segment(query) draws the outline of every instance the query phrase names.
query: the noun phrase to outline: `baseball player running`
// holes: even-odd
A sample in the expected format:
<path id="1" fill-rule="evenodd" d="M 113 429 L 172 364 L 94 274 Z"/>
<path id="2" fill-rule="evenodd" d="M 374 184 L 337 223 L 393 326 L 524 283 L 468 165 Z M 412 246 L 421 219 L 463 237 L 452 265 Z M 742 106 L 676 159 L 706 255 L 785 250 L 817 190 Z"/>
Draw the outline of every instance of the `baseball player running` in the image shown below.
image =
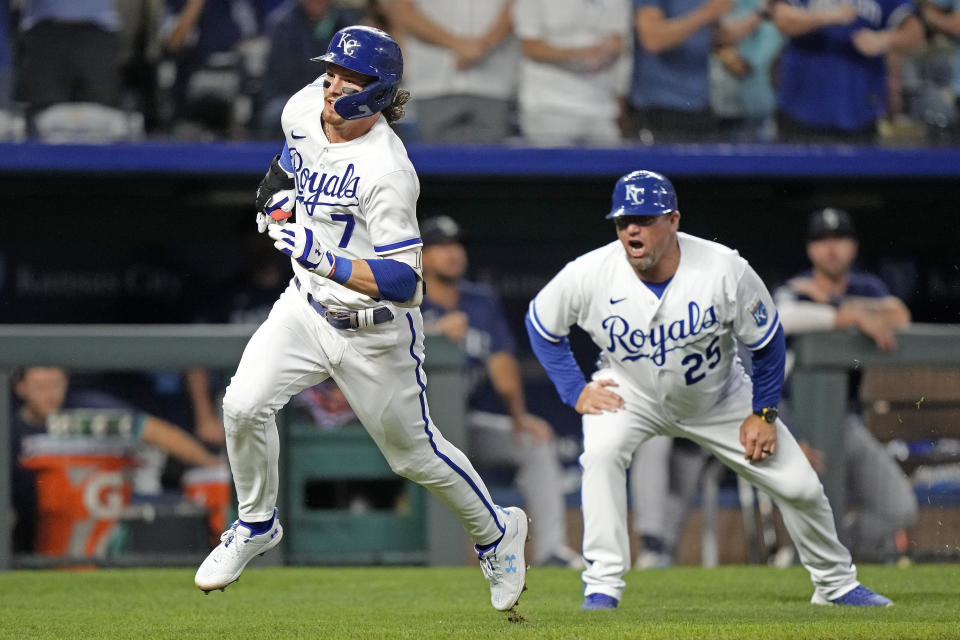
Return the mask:
<path id="1" fill-rule="evenodd" d="M 526 322 L 533 350 L 549 374 L 564 402 L 583 414 L 582 503 L 584 522 L 584 609 L 616 609 L 626 587 L 622 577 L 630 562 L 626 509 L 626 469 L 637 446 L 657 434 L 690 438 L 773 498 L 815 586 L 811 603 L 885 607 L 892 602 L 858 583 L 849 552 L 838 541 L 832 512 L 818 477 L 776 411 L 784 374 L 784 338 L 777 312 L 762 280 L 735 250 L 678 231 L 680 216 L 673 186 L 664 176 L 648 171 L 634 171 L 617 180 L 613 193 L 613 207 L 607 218 L 614 220 L 618 239 L 567 264 L 531 301 Z M 597 369 L 590 382 L 585 381 L 566 338 L 573 323 L 584 329 L 601 350 Z M 738 340 L 753 352 L 753 380 L 748 377 L 736 357 Z"/>
<path id="2" fill-rule="evenodd" d="M 247 345 L 222 403 L 227 448 L 239 503 L 239 517 L 198 569 L 194 583 L 207 593 L 236 581 L 250 559 L 275 547 L 283 536 L 277 509 L 279 440 L 275 414 L 294 394 L 332 377 L 395 472 L 428 488 L 455 512 L 476 545 L 481 567 L 490 584 L 492 605 L 499 610 L 511 609 L 524 589 L 527 518 L 522 509 L 497 507 L 467 457 L 445 439 L 431 418 L 425 394 L 423 328 L 419 305 L 422 298 L 421 243 L 415 213 L 420 184 L 403 146 L 388 124 L 400 118 L 409 93 L 397 89 L 403 72 L 400 47 L 387 33 L 370 27 L 352 26 L 335 33 L 326 53 L 315 60 L 327 63 L 326 73 L 288 99 L 281 118 L 287 144 L 273 162 L 257 193 L 258 225 L 290 259 L 295 276 Z M 284 220 L 295 212 L 296 222 Z"/>

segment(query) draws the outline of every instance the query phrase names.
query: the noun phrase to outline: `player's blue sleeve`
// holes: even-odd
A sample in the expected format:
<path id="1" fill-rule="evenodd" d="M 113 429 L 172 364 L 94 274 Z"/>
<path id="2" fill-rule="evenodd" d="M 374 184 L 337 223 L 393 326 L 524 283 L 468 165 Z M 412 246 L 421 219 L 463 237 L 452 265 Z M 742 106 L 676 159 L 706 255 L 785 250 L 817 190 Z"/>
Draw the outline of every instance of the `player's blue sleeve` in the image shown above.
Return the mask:
<path id="1" fill-rule="evenodd" d="M 380 294 L 380 298 L 396 302 L 404 302 L 412 297 L 416 291 L 417 281 L 416 272 L 407 264 L 391 259 L 372 259 L 366 261 L 372 272 Z"/>
<path id="2" fill-rule="evenodd" d="M 534 327 L 528 313 L 525 317 L 525 326 L 530 340 L 531 348 L 556 388 L 563 402 L 571 407 L 575 407 L 580 394 L 587 383 L 579 366 L 574 357 L 567 336 L 555 342 L 550 341 L 543 337 Z"/>
<path id="3" fill-rule="evenodd" d="M 287 143 L 285 142 L 284 146 L 280 154 L 280 158 L 279 163 L 280 167 L 290 174 L 294 173 L 290 151 Z"/>
<path id="4" fill-rule="evenodd" d="M 779 403 L 784 379 L 786 351 L 784 331 L 780 325 L 770 340 L 764 347 L 752 352 L 753 410 L 758 411 L 767 407 L 776 407 Z"/>

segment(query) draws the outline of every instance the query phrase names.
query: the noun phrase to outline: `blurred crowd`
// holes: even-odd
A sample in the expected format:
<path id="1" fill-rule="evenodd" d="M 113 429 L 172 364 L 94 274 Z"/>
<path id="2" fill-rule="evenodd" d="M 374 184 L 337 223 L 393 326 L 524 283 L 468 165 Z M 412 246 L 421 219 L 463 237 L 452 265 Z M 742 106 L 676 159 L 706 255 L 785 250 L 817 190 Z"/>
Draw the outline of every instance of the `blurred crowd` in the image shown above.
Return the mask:
<path id="1" fill-rule="evenodd" d="M 280 114 L 288 97 L 322 73 L 322 67 L 308 59 L 324 52 L 332 35 L 344 25 L 360 23 L 383 28 L 400 40 L 405 55 L 405 85 L 413 95 L 406 118 L 395 125 L 407 142 L 615 145 L 694 141 L 764 142 L 951 143 L 957 140 L 960 81 L 960 0 L 522 0 L 0 0 L 0 140 L 134 140 L 152 138 L 192 140 L 278 138 Z"/>

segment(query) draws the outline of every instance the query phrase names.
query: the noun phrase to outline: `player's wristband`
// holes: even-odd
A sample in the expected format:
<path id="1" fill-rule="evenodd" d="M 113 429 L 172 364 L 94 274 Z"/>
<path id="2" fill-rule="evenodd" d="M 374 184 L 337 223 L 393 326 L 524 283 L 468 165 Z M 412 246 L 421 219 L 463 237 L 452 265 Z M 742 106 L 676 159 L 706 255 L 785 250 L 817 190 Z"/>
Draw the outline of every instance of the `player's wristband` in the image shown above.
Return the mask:
<path id="1" fill-rule="evenodd" d="M 327 277 L 332 280 L 340 284 L 346 283 L 352 275 L 352 262 L 349 258 L 341 257 L 328 251 L 327 254 L 328 260 L 332 262 L 332 268 Z"/>

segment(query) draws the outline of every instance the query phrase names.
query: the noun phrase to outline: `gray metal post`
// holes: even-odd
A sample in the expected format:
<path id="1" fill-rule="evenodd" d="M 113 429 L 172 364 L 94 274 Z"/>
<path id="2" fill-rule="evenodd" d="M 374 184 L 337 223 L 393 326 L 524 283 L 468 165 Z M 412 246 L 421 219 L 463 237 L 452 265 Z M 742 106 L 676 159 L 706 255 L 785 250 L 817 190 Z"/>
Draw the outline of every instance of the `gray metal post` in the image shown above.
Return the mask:
<path id="1" fill-rule="evenodd" d="M 428 336 L 425 345 L 425 368 L 428 373 L 427 396 L 431 415 L 437 422 L 435 426 L 443 434 L 444 438 L 462 450 L 466 452 L 466 391 L 463 376 L 464 354 L 456 344 L 441 336 Z M 465 551 L 470 543 L 460 521 L 447 506 L 431 494 L 427 501 L 427 563 L 431 566 L 462 566 L 465 562 Z"/>
<path id="2" fill-rule="evenodd" d="M 846 370 L 816 368 L 795 373 L 792 384 L 794 427 L 799 437 L 808 440 L 811 446 L 823 452 L 826 466 L 822 479 L 825 492 L 831 504 L 838 528 L 846 510 L 844 422 L 846 415 L 848 384 L 848 374 Z"/>

